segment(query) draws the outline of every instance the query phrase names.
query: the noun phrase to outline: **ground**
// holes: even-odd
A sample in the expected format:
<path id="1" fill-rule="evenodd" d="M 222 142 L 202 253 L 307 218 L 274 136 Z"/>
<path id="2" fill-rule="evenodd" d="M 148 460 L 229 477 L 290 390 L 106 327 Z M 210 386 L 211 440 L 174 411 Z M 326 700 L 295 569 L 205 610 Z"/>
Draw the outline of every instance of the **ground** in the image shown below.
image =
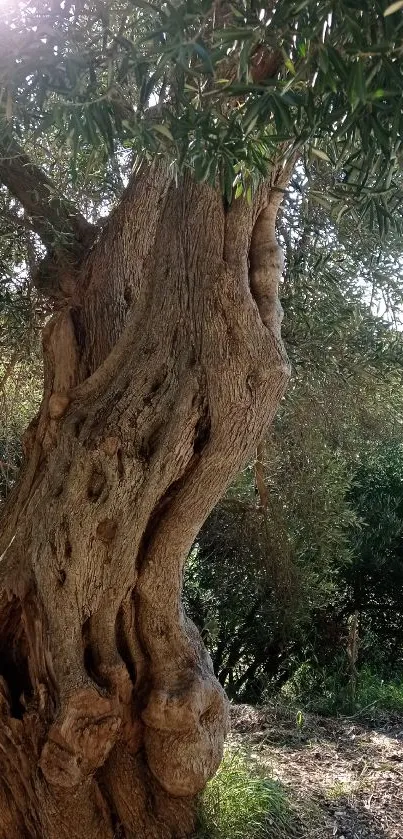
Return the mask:
<path id="1" fill-rule="evenodd" d="M 259 709 L 244 704 L 232 708 L 231 747 L 245 749 L 249 759 L 285 787 L 296 813 L 295 833 L 301 839 L 403 839 L 403 720 L 378 717 L 377 721 L 359 722 L 356 717 L 331 719 L 309 715 L 298 716 L 295 712 L 280 710 L 276 706 Z"/>

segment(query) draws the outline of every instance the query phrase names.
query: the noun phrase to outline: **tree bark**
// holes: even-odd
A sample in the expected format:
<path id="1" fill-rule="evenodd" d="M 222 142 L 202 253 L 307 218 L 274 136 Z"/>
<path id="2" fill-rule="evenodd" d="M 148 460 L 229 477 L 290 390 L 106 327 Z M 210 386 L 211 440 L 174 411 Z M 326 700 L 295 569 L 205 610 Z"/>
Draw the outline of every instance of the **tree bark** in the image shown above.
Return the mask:
<path id="1" fill-rule="evenodd" d="M 192 834 L 197 796 L 219 765 L 228 723 L 227 701 L 196 629 L 184 614 L 181 605 L 182 565 L 203 522 L 232 479 L 250 457 L 275 412 L 290 374 L 281 339 L 277 289 L 283 261 L 275 237 L 275 220 L 286 175 L 279 169 L 249 204 L 239 199 L 226 209 L 218 191 L 186 175 L 176 184 L 162 163 L 139 171 L 120 203 L 77 266 L 53 265 L 52 281 L 65 303 L 45 327 L 43 339 L 45 369 L 43 406 L 25 436 L 26 466 L 4 510 L 0 555 L 0 838 L 109 839 L 114 836 L 165 839 Z"/>

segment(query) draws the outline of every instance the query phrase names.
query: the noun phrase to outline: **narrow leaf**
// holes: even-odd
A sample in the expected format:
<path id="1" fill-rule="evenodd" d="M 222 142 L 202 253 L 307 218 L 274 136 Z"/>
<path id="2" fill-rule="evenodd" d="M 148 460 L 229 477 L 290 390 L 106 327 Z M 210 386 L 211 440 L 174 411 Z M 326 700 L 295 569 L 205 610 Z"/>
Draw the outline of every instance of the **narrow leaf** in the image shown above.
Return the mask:
<path id="1" fill-rule="evenodd" d="M 171 132 L 167 126 L 163 124 L 157 124 L 153 126 L 153 129 L 168 139 L 173 142 L 174 140 L 173 136 Z"/>
<path id="2" fill-rule="evenodd" d="M 397 1 L 388 6 L 384 12 L 384 17 L 391 15 L 400 10 L 403 9 L 403 0 L 395 0 Z"/>

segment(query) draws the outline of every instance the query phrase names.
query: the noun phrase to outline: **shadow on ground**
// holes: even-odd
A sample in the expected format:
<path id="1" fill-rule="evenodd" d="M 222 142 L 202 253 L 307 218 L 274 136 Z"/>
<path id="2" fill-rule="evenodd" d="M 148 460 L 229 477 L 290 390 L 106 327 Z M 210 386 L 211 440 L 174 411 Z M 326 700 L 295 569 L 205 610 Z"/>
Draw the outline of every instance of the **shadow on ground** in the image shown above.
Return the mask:
<path id="1" fill-rule="evenodd" d="M 331 719 L 308 715 L 304 716 L 303 725 L 297 725 L 296 713 L 275 706 L 258 709 L 251 706 L 239 705 L 232 708 L 232 730 L 229 747 L 243 749 L 249 760 L 270 777 L 282 783 L 298 815 L 300 839 L 399 839 L 403 839 L 403 720 L 396 720 L 375 728 L 369 724 L 359 723 L 355 718 Z"/>

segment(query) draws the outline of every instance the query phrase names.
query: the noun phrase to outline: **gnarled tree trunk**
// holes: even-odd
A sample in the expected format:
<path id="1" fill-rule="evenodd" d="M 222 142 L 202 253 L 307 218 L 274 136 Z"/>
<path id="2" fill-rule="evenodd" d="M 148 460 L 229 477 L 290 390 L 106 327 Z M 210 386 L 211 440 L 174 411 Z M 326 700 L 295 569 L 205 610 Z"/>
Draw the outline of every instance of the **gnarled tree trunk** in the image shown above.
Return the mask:
<path id="1" fill-rule="evenodd" d="M 95 839 L 118 837 L 182 837 L 192 834 L 196 796 L 219 765 L 227 726 L 227 703 L 198 633 L 181 610 L 182 565 L 203 521 L 253 450 L 273 416 L 288 380 L 288 365 L 281 341 L 277 286 L 282 267 L 274 223 L 286 174 L 278 171 L 250 204 L 239 199 L 226 209 L 219 193 L 185 175 L 177 185 L 162 164 L 138 172 L 116 210 L 76 265 L 53 258 L 51 284 L 58 287 L 59 309 L 44 330 L 45 381 L 42 408 L 26 436 L 26 468 L 4 514 L 0 569 L 0 838 Z"/>

